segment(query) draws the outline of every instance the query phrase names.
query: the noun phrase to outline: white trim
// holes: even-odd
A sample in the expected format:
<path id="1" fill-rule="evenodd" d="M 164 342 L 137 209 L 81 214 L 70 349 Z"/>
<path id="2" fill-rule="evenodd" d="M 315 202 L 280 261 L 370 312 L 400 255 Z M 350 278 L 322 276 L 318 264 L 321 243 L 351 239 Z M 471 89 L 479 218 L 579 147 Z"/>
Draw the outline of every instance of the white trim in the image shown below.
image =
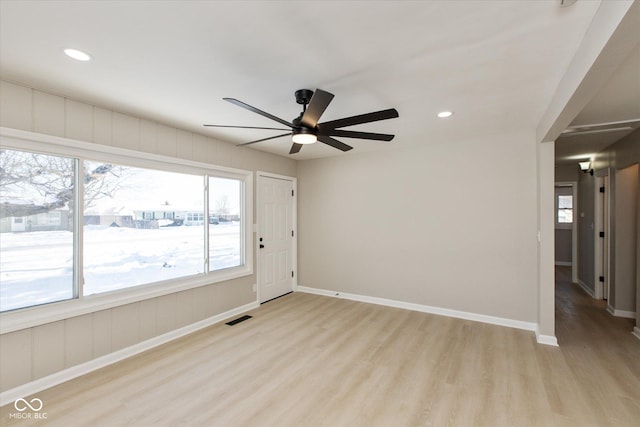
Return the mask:
<path id="1" fill-rule="evenodd" d="M 578 279 L 578 280 L 576 283 L 583 289 L 585 293 L 587 293 L 590 297 L 595 298 L 595 296 L 594 291 L 589 288 L 582 280 Z"/>
<path id="2" fill-rule="evenodd" d="M 292 204 L 292 227 L 294 234 L 292 241 L 292 249 L 291 247 L 292 257 L 291 261 L 294 274 L 292 284 L 292 291 L 296 291 L 298 287 L 297 249 L 298 245 L 297 209 L 297 199 L 298 195 L 297 182 L 297 178 L 293 177 L 261 171 L 256 171 L 256 214 L 258 222 L 261 216 L 260 215 L 261 204 L 260 202 L 261 198 L 259 181 L 261 177 L 273 178 L 291 182 L 293 191 Z M 260 267 L 261 257 L 256 255 L 257 270 L 256 275 L 256 301 L 261 302 L 260 276 Z M 259 222 L 253 229 L 257 234 L 261 228 Z M 255 243 L 256 251 L 259 251 L 259 242 L 256 235 Z"/>
<path id="3" fill-rule="evenodd" d="M 537 343 L 545 345 L 553 346 L 558 347 L 558 342 L 556 337 L 552 335 L 548 335 L 540 334 L 539 328 L 537 324 L 536 326 L 535 333 Z"/>
<path id="4" fill-rule="evenodd" d="M 558 266 L 567 266 L 571 267 L 572 266 L 572 262 L 560 261 L 555 261 L 555 265 Z"/>
<path id="5" fill-rule="evenodd" d="M 237 315 L 259 307 L 258 302 L 252 302 L 239 307 L 172 331 L 89 361 L 55 373 L 0 393 L 0 407 L 16 400 L 55 386 L 130 357 L 169 342 Z"/>
<path id="6" fill-rule="evenodd" d="M 191 277 L 171 280 L 117 290 L 103 294 L 88 295 L 80 299 L 75 299 L 37 306 L 29 307 L 10 312 L 2 313 L 0 317 L 0 335 L 61 320 L 112 308 L 186 290 L 253 274 L 249 272 L 241 275 L 237 270 L 246 269 L 246 266 L 231 269 L 221 270 L 219 275 L 214 279 L 215 272 Z"/>
<path id="7" fill-rule="evenodd" d="M 633 334 L 636 338 L 640 339 L 640 328 L 637 326 L 635 326 L 632 332 L 632 336 Z"/>
<path id="8" fill-rule="evenodd" d="M 636 318 L 636 314 L 634 311 L 620 310 L 614 308 L 608 305 L 607 310 L 607 311 L 614 316 L 617 317 L 625 318 L 634 319 Z"/>
<path id="9" fill-rule="evenodd" d="M 253 275 L 253 250 L 247 250 L 253 247 L 253 234 L 250 229 L 253 222 L 253 172 L 249 171 L 114 147 L 8 128 L 0 126 L 0 146 L 80 159 L 99 159 L 137 167 L 158 168 L 169 171 L 235 179 L 243 182 L 243 214 L 242 225 L 244 233 L 243 251 L 244 255 L 244 265 L 195 275 L 121 289 L 43 305 L 28 307 L 6 312 L 0 314 L 0 335 L 11 332 L 144 300 L 237 278 Z M 79 275 L 81 266 L 78 262 L 74 267 Z M 76 253 L 81 252 L 82 248 L 78 243 Z M 76 235 L 82 232 L 82 227 L 78 227 Z"/>
<path id="10" fill-rule="evenodd" d="M 239 175 L 253 175 L 251 171 L 206 163 L 123 148 L 93 143 L 4 127 L 0 127 L 0 141 L 2 145 L 12 148 L 37 151 L 46 154 L 94 160 L 97 155 L 99 160 L 110 161 L 127 166 L 142 167 L 156 167 L 161 166 L 164 170 L 194 174 L 194 172 L 201 173 L 208 173 L 213 170 L 220 173 L 218 176 L 235 178 Z M 56 146 L 56 150 L 52 150 L 51 146 Z"/>
<path id="11" fill-rule="evenodd" d="M 538 327 L 536 323 L 504 318 L 462 311 L 431 306 L 400 301 L 383 298 L 360 295 L 303 286 L 298 286 L 298 291 L 311 294 L 326 296 L 350 300 L 374 304 L 433 314 L 496 325 L 525 330 L 536 331 Z"/>

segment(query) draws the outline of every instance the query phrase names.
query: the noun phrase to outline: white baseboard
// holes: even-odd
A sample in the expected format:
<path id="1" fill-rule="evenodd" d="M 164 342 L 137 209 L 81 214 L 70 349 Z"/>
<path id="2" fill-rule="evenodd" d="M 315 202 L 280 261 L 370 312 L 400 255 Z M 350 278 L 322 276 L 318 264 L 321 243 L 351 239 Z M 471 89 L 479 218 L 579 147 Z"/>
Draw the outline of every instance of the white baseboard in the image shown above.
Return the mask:
<path id="1" fill-rule="evenodd" d="M 148 350 L 199 330 L 258 307 L 259 303 L 255 301 L 203 320 L 152 338 L 117 351 L 55 373 L 0 393 L 0 407 L 25 397 L 60 384 Z"/>
<path id="2" fill-rule="evenodd" d="M 582 280 L 578 279 L 577 283 L 587 294 L 593 298 L 595 298 L 595 294 L 594 291 L 589 288 Z"/>
<path id="3" fill-rule="evenodd" d="M 625 318 L 634 319 L 636 318 L 636 314 L 634 311 L 618 310 L 608 305 L 607 310 L 610 314 L 611 314 L 616 317 L 620 317 Z"/>
<path id="4" fill-rule="evenodd" d="M 636 338 L 640 339 L 640 328 L 637 326 L 635 326 L 632 332 L 632 336 L 633 334 Z"/>
<path id="5" fill-rule="evenodd" d="M 571 261 L 567 262 L 561 261 L 555 261 L 555 265 L 558 266 L 567 266 L 571 267 L 572 266 L 572 262 Z"/>
<path id="6" fill-rule="evenodd" d="M 528 322 L 479 314 L 437 307 L 394 300 L 360 295 L 341 292 L 308 287 L 299 285 L 297 291 L 318 295 L 327 296 L 357 301 L 386 306 L 433 314 L 473 321 L 526 330 L 535 331 L 538 343 L 558 346 L 555 336 L 538 335 L 538 325 L 533 322 Z"/>
<path id="7" fill-rule="evenodd" d="M 553 346 L 559 346 L 558 343 L 557 338 L 553 335 L 545 335 L 540 333 L 538 325 L 536 325 L 536 329 L 535 331 L 536 337 L 536 341 L 540 344 L 548 345 Z"/>

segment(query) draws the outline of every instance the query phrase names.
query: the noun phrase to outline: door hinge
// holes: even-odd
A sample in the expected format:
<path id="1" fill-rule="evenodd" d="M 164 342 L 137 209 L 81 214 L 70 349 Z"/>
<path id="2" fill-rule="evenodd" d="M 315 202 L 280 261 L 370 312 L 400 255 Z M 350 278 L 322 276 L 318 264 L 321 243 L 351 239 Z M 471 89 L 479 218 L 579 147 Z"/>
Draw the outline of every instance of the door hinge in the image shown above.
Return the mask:
<path id="1" fill-rule="evenodd" d="M 599 276 L 599 281 L 604 283 L 605 279 L 604 276 Z"/>
<path id="2" fill-rule="evenodd" d="M 294 271 L 291 272 L 291 276 L 293 279 L 294 275 Z"/>
<path id="3" fill-rule="evenodd" d="M 599 231 L 599 237 L 604 238 L 605 236 L 605 232 L 601 231 L 600 233 Z"/>
<path id="4" fill-rule="evenodd" d="M 599 188 L 600 193 L 604 193 L 605 191 L 605 187 L 603 186 Z"/>
<path id="5" fill-rule="evenodd" d="M 291 231 L 291 236 L 294 237 L 294 230 Z"/>
<path id="6" fill-rule="evenodd" d="M 294 190 L 292 190 L 291 195 L 292 193 L 292 197 L 294 197 Z"/>

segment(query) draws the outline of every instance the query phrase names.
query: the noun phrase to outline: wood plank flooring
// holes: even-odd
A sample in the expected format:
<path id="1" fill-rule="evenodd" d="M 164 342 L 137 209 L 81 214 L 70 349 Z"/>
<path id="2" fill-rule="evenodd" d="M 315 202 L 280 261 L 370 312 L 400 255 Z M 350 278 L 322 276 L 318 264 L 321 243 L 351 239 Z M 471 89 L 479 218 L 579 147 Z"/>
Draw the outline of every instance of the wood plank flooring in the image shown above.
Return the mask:
<path id="1" fill-rule="evenodd" d="M 532 332 L 320 296 L 294 293 L 268 303 L 249 313 L 253 318 L 234 326 L 216 325 L 114 365 L 32 396 L 42 399 L 48 420 L 17 421 L 8 417 L 15 410 L 11 404 L 0 409 L 0 425 L 93 426 L 106 425 L 165 426 L 185 425 L 228 426 L 620 426 L 640 426 L 640 341 L 631 335 L 633 320 L 614 318 L 605 312 L 605 306 L 568 281 L 567 271 L 559 270 L 557 284 L 557 332 L 560 348 L 538 345 Z"/>

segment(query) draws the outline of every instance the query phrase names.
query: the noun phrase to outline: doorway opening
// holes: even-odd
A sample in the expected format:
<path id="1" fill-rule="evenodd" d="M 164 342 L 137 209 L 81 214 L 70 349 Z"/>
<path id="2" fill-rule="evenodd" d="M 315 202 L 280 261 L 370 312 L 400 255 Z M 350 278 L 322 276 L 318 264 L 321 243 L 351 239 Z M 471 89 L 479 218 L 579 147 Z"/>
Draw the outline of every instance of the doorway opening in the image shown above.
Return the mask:
<path id="1" fill-rule="evenodd" d="M 574 283 L 578 283 L 578 257 L 577 220 L 576 215 L 578 204 L 578 189 L 577 182 L 573 181 L 569 182 L 555 182 L 555 201 L 554 205 L 555 209 L 555 266 L 571 266 L 571 279 Z"/>

